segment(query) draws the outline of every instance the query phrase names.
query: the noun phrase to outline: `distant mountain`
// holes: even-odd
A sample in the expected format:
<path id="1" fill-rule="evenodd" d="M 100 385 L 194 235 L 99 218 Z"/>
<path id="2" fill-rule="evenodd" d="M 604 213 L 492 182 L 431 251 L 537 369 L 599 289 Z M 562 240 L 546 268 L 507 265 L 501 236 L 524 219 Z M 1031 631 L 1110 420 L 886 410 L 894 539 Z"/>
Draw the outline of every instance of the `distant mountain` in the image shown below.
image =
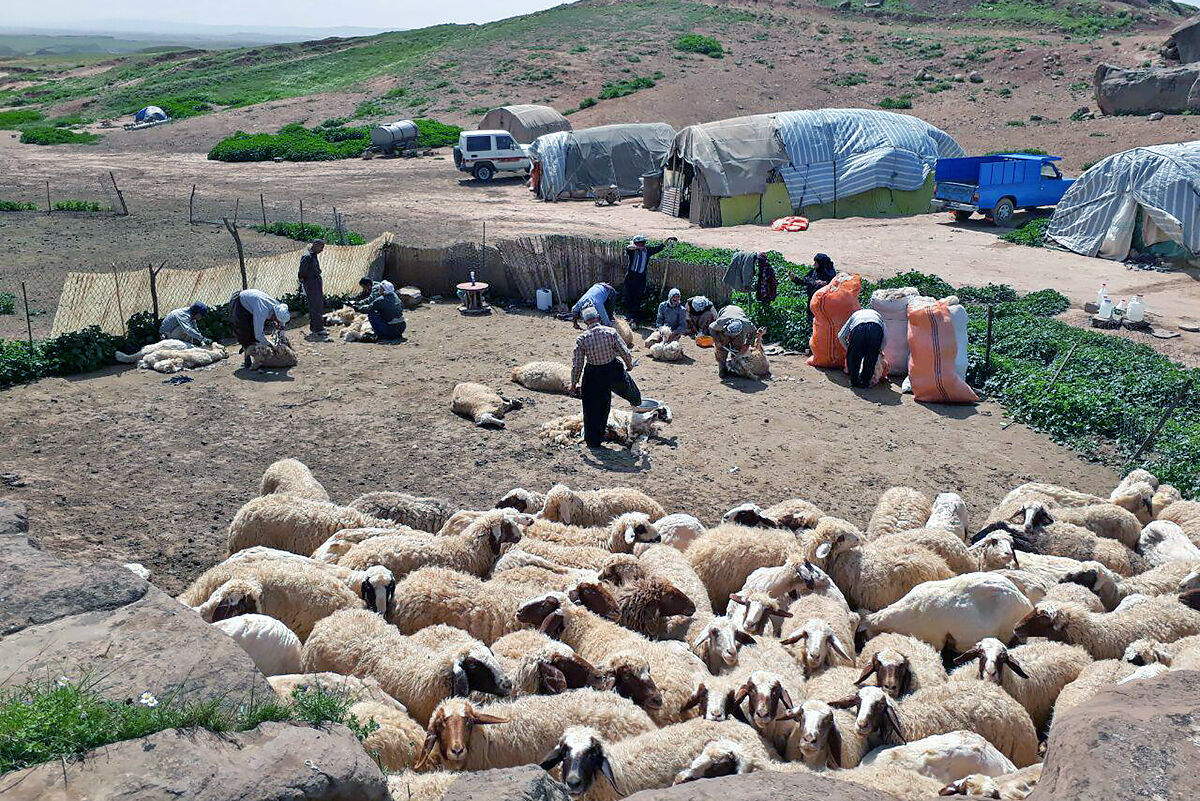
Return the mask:
<path id="1" fill-rule="evenodd" d="M 0 34 L 43 35 L 109 35 L 127 39 L 149 40 L 158 43 L 195 45 L 199 42 L 242 44 L 282 43 L 336 37 L 344 38 L 373 35 L 389 30 L 382 27 L 373 28 L 345 26 L 318 28 L 290 26 L 218 25 L 149 20 L 95 19 L 39 27 L 23 26 L 0 26 Z"/>

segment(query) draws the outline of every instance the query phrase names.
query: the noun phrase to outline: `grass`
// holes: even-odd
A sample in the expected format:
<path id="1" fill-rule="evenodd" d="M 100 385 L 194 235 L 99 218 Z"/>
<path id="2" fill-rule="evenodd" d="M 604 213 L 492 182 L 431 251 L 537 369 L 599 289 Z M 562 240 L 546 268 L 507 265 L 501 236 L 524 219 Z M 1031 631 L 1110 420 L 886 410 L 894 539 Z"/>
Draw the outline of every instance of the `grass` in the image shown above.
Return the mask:
<path id="1" fill-rule="evenodd" d="M 0 199 L 0 212 L 32 211 L 37 210 L 37 206 L 33 203 L 26 202 L 12 201 Z"/>
<path id="2" fill-rule="evenodd" d="M 695 53 L 718 59 L 723 57 L 725 53 L 724 48 L 720 41 L 713 37 L 696 34 L 686 34 L 677 38 L 674 43 L 674 48 L 682 52 Z"/>
<path id="3" fill-rule="evenodd" d="M 270 234 L 304 242 L 311 242 L 316 239 L 322 239 L 329 243 L 337 244 L 356 245 L 365 244 L 365 238 L 359 233 L 352 231 L 345 231 L 345 242 L 339 242 L 339 232 L 335 229 L 308 223 L 303 224 L 278 221 L 265 226 L 253 226 L 252 229 L 261 233 Z"/>
<path id="4" fill-rule="evenodd" d="M 1034 247 L 1043 247 L 1045 243 L 1045 234 L 1051 221 L 1049 217 L 1041 217 L 1031 220 L 1022 226 L 1003 235 L 1002 239 L 1009 242 Z"/>
<path id="5" fill-rule="evenodd" d="M 630 95 L 642 89 L 654 87 L 656 83 L 656 78 L 662 78 L 661 72 L 651 77 L 646 76 L 629 78 L 611 82 L 607 82 L 603 85 L 599 94 L 599 99 L 613 99 Z"/>
<path id="6" fill-rule="evenodd" d="M 67 144 L 94 144 L 102 137 L 98 134 L 74 131 L 69 129 L 51 126 L 24 127 L 19 140 L 21 143 L 47 146 Z"/>
<path id="7" fill-rule="evenodd" d="M 1019 154 L 1041 156 L 1046 156 L 1051 155 L 1046 151 L 1039 148 L 1021 148 L 1017 149 L 1010 149 L 989 151 L 985 155 L 991 156 L 1009 154 Z"/>
<path id="8" fill-rule="evenodd" d="M 911 94 L 903 94 L 897 97 L 884 97 L 878 104 L 880 108 L 893 110 L 908 109 L 913 108 L 912 100 L 914 96 Z"/>
<path id="9" fill-rule="evenodd" d="M 63 201 L 58 201 L 53 204 L 53 210 L 58 211 L 83 212 L 110 212 L 113 210 L 108 206 L 102 206 L 99 202 L 79 200 L 67 200 Z"/>
<path id="10" fill-rule="evenodd" d="M 6 111 L 0 111 L 0 129 L 9 130 L 17 130 L 22 126 L 31 123 L 40 121 L 44 119 L 44 115 L 40 111 L 33 109 L 15 109 Z"/>
<path id="11" fill-rule="evenodd" d="M 10 315 L 15 314 L 16 303 L 15 294 L 10 292 L 0 292 L 0 315 Z"/>
<path id="12" fill-rule="evenodd" d="M 252 162 L 279 159 L 290 161 L 324 161 L 358 157 L 371 145 L 369 126 L 308 128 L 295 122 L 274 133 L 248 133 L 239 131 L 217 143 L 208 154 L 208 159 L 232 162 Z M 461 128 L 425 118 L 413 120 L 419 130 L 417 146 L 427 148 L 449 146 L 457 142 Z"/>
<path id="13" fill-rule="evenodd" d="M 336 694 L 324 689 L 296 689 L 288 700 L 252 697 L 240 704 L 228 704 L 219 699 L 203 702 L 182 702 L 171 698 L 157 699 L 148 693 L 121 703 L 101 696 L 89 680 L 71 681 L 61 678 L 57 682 L 43 681 L 0 691 L 0 774 L 55 760 L 73 760 L 98 747 L 171 729 L 203 728 L 217 733 L 246 731 L 268 721 L 293 721 L 314 724 L 343 723 L 362 739 L 379 726 L 373 721 L 359 722 L 347 712 L 355 699 L 346 694 Z"/>

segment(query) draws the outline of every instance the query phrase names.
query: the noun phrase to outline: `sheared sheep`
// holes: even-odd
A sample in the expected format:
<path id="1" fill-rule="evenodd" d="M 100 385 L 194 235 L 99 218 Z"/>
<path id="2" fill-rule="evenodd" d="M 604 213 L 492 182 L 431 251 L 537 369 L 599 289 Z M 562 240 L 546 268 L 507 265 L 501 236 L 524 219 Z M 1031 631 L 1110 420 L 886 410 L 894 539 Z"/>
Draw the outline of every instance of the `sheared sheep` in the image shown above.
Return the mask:
<path id="1" fill-rule="evenodd" d="M 466 382 L 455 385 L 451 400 L 451 409 L 454 413 L 473 421 L 477 426 L 501 429 L 505 427 L 504 417 L 508 412 L 520 409 L 523 405 L 521 401 L 508 399 L 484 385 L 471 382 Z"/>
<path id="2" fill-rule="evenodd" d="M 860 686 L 874 674 L 877 685 L 892 698 L 900 699 L 919 689 L 944 684 L 948 679 L 940 654 L 928 644 L 916 638 L 901 634 L 885 632 L 867 641 L 859 653 L 857 664 L 862 673 L 854 683 Z"/>
<path id="3" fill-rule="evenodd" d="M 298 362 L 295 352 L 282 329 L 276 332 L 273 341 L 266 344 L 257 342 L 244 350 L 251 360 L 251 369 L 286 369 L 296 366 Z"/>
<path id="4" fill-rule="evenodd" d="M 379 491 L 367 493 L 350 502 L 349 507 L 371 517 L 388 521 L 415 529 L 432 533 L 438 531 L 456 511 L 449 502 L 440 498 L 416 496 L 400 492 Z"/>
<path id="5" fill-rule="evenodd" d="M 873 750 L 863 758 L 863 765 L 892 765 L 916 772 L 945 784 L 951 783 L 971 774 L 980 774 L 988 776 L 1000 776 L 1017 771 L 1016 766 L 983 737 L 971 731 L 959 730 L 930 736 L 906 744 Z"/>
<path id="6" fill-rule="evenodd" d="M 1023 637 L 1040 637 L 1081 646 L 1095 659 L 1119 659 L 1130 644 L 1141 638 L 1151 638 L 1168 643 L 1189 635 L 1200 634 L 1200 613 L 1171 595 L 1151 598 L 1124 611 L 1097 614 L 1069 604 L 1048 606 L 1044 602 L 1032 611 L 1016 626 L 1015 633 Z M 1200 599 L 1189 596 L 1182 596 L 1188 603 L 1200 603 Z"/>
<path id="7" fill-rule="evenodd" d="M 1048 722 L 1059 694 L 1065 686 L 1076 679 L 1093 660 L 1082 648 L 1050 641 L 1036 641 L 1011 649 L 997 639 L 985 638 L 957 659 L 956 664 L 961 666 L 951 674 L 951 681 L 975 679 L 987 681 L 1000 686 L 1026 709 L 1037 729 L 1041 730 Z M 968 664 L 978 659 L 978 667 Z"/>
<path id="8" fill-rule="evenodd" d="M 1002 801 L 1024 801 L 1033 791 L 1042 774 L 1042 762 L 1001 776 L 989 776 L 982 774 L 971 774 L 947 785 L 938 792 L 940 796 L 962 795 L 974 798 L 998 799 Z"/>
<path id="9" fill-rule="evenodd" d="M 921 528 L 929 518 L 932 510 L 932 503 L 926 495 L 914 489 L 902 486 L 889 488 L 880 497 L 871 515 L 866 531 L 866 539 L 873 539 L 890 534 Z"/>
<path id="10" fill-rule="evenodd" d="M 631 512 L 643 512 L 653 520 L 664 516 L 665 512 L 659 504 L 643 492 L 632 488 L 616 487 L 585 491 L 573 490 L 564 484 L 556 484 L 547 494 L 543 508 L 537 517 L 576 526 L 603 526 L 618 516 Z"/>
<path id="11" fill-rule="evenodd" d="M 670 340 L 670 328 L 665 326 L 658 329 L 645 340 L 651 358 L 658 361 L 664 361 L 675 362 L 683 357 L 682 340 Z"/>
<path id="12" fill-rule="evenodd" d="M 530 390 L 564 395 L 569 394 L 571 383 L 571 367 L 563 363 L 550 361 L 534 361 L 512 369 L 511 377 L 512 381 Z"/>
<path id="13" fill-rule="evenodd" d="M 278 619 L 261 614 L 251 613 L 215 621 L 213 625 L 234 640 L 251 657 L 259 671 L 268 677 L 281 674 L 295 673 L 299 670 L 302 644 L 298 636 Z"/>
<path id="14" fill-rule="evenodd" d="M 658 436 L 659 423 L 671 423 L 673 418 L 670 407 L 663 405 L 650 411 L 642 412 L 615 408 L 610 410 L 605 429 L 604 441 L 615 442 L 631 450 L 634 455 L 639 455 L 646 442 L 652 437 Z M 539 432 L 540 436 L 554 444 L 562 446 L 576 445 L 582 440 L 583 420 L 581 413 L 553 418 L 542 425 Z"/>
<path id="15" fill-rule="evenodd" d="M 357 510 L 321 501 L 273 494 L 252 499 L 242 506 L 230 524 L 228 536 L 228 552 L 232 554 L 253 546 L 266 546 L 308 556 L 335 533 L 343 529 L 362 528 L 395 528 L 395 524 L 368 516 Z"/>
<path id="16" fill-rule="evenodd" d="M 184 369 L 193 369 L 208 366 L 228 357 L 227 351 L 220 343 L 214 342 L 206 347 L 195 346 L 181 341 L 169 339 L 147 345 L 132 355 L 118 351 L 113 354 L 117 362 L 132 363 L 136 362 L 139 369 L 146 369 L 165 374 L 177 373 Z"/>
<path id="17" fill-rule="evenodd" d="M 304 463 L 292 458 L 284 458 L 272 463 L 265 471 L 260 482 L 259 496 L 277 494 L 303 498 L 320 502 L 329 502 L 330 498 L 328 493 Z"/>
<path id="18" fill-rule="evenodd" d="M 305 671 L 328 671 L 376 679 L 383 690 L 405 706 L 418 723 L 427 723 L 435 707 L 448 696 L 465 696 L 475 691 L 504 696 L 513 688 L 492 652 L 481 643 L 457 644 L 440 651 L 424 647 L 376 615 L 365 611 L 352 609 L 338 612 L 318 622 L 304 645 L 301 664 Z"/>
<path id="19" fill-rule="evenodd" d="M 754 342 L 745 353 L 732 352 L 727 356 L 726 367 L 730 373 L 745 378 L 753 380 L 762 380 L 770 378 L 770 365 L 765 353 L 764 347 L 762 342 L 765 329 L 759 329 Z"/>

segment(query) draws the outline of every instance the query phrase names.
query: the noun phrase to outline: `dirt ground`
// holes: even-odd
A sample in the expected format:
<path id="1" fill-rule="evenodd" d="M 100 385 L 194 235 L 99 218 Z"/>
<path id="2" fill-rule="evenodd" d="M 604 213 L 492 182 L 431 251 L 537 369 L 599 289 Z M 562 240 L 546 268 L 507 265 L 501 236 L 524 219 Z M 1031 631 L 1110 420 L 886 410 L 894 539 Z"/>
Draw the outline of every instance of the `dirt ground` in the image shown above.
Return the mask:
<path id="1" fill-rule="evenodd" d="M 6 495 L 28 504 L 36 537 L 53 549 L 146 563 L 161 586 L 173 592 L 225 555 L 225 529 L 240 505 L 255 494 L 263 468 L 280 457 L 293 456 L 307 463 L 339 503 L 382 488 L 445 497 L 467 509 L 488 506 L 514 485 L 544 490 L 558 480 L 580 488 L 627 485 L 642 488 L 671 510 L 692 512 L 710 524 L 732 505 L 749 500 L 765 504 L 797 495 L 864 526 L 878 494 L 891 485 L 908 484 L 930 493 L 959 491 L 976 521 L 1013 486 L 1030 479 L 1058 482 L 1090 492 L 1107 493 L 1119 477 L 1019 424 L 1002 430 L 1006 419 L 1000 406 L 952 407 L 917 404 L 892 385 L 856 392 L 841 374 L 809 368 L 800 357 L 775 357 L 771 382 L 718 381 L 711 353 L 686 344 L 684 363 L 666 364 L 643 358 L 633 372 L 645 394 L 670 404 L 676 418 L 640 459 L 613 446 L 603 455 L 544 444 L 537 432 L 543 421 L 578 410 L 578 400 L 528 391 L 508 381 L 511 368 L 530 359 L 568 359 L 575 334 L 569 324 L 524 311 L 466 319 L 445 303 L 410 312 L 408 341 L 394 345 L 310 343 L 294 332 L 301 365 L 289 371 L 263 375 L 234 370 L 234 360 L 187 374 L 193 381 L 173 386 L 157 373 L 117 368 L 73 380 L 54 379 L 0 393 L 0 410 L 9 432 L 0 448 Z M 463 380 L 481 381 L 525 401 L 502 432 L 483 430 L 449 412 L 452 387 Z"/>

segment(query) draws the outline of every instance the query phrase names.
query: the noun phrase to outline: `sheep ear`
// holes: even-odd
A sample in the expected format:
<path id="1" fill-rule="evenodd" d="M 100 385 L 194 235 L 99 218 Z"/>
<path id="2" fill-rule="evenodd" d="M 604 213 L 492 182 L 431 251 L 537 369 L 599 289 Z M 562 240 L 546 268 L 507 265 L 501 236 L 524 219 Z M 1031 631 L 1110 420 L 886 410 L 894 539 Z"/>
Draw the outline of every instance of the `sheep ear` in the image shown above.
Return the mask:
<path id="1" fill-rule="evenodd" d="M 680 715 L 692 708 L 704 703 L 707 697 L 707 688 L 702 681 L 697 687 L 690 698 L 680 707 Z"/>
<path id="2" fill-rule="evenodd" d="M 829 706 L 836 709 L 852 709 L 858 706 L 859 702 L 859 698 L 857 694 L 833 701 L 828 702 Z"/>
<path id="3" fill-rule="evenodd" d="M 1055 522 L 1055 518 L 1051 515 L 1049 511 L 1042 506 L 1035 515 L 1033 521 L 1034 525 L 1048 525 Z"/>
<path id="4" fill-rule="evenodd" d="M 360 595 L 363 599 L 369 611 L 376 611 L 375 606 L 374 593 L 370 592 L 371 587 L 369 580 L 364 579 L 360 586 Z"/>
<path id="5" fill-rule="evenodd" d="M 612 787 L 616 788 L 616 782 L 611 765 L 606 755 L 601 759 L 600 770 L 608 781 Z"/>
<path id="6" fill-rule="evenodd" d="M 792 645 L 808 638 L 809 633 L 806 629 L 802 629 L 780 640 L 780 643 L 784 645 Z"/>
<path id="7" fill-rule="evenodd" d="M 464 668 L 460 664 L 456 663 L 452 666 L 451 681 L 451 695 L 455 697 L 466 697 L 470 695 L 470 691 L 469 678 Z"/>
<path id="8" fill-rule="evenodd" d="M 981 650 L 977 647 L 973 647 L 956 658 L 951 662 L 952 666 L 957 667 L 967 663 L 982 656 Z"/>
<path id="9" fill-rule="evenodd" d="M 729 596 L 729 602 L 740 604 L 738 605 L 748 606 L 748 602 L 743 596 L 738 593 L 734 593 Z"/>
<path id="10" fill-rule="evenodd" d="M 846 659 L 850 659 L 843 644 L 836 634 L 831 639 L 830 643 L 833 650 L 843 658 Z"/>
<path id="11" fill-rule="evenodd" d="M 564 758 L 566 749 L 564 744 L 561 742 L 543 758 L 539 764 L 543 770 L 549 771 L 556 767 Z"/>
<path id="12" fill-rule="evenodd" d="M 899 691 L 900 696 L 905 696 L 910 692 L 911 688 L 913 673 L 907 663 L 907 657 L 905 660 L 905 668 Z"/>
<path id="13" fill-rule="evenodd" d="M 601 691 L 611 691 L 615 688 L 616 680 L 614 675 L 600 676 L 593 685 L 594 689 Z"/>
<path id="14" fill-rule="evenodd" d="M 472 723 L 479 725 L 490 725 L 510 722 L 508 718 L 503 718 L 488 714 L 476 711 L 472 709 L 470 717 Z"/>
<path id="15" fill-rule="evenodd" d="M 784 610 L 780 609 L 776 609 L 768 612 L 768 616 L 772 617 L 787 618 L 792 618 L 794 613 Z"/>
<path id="16" fill-rule="evenodd" d="M 828 738 L 828 759 L 833 763 L 832 767 L 839 768 L 843 767 L 842 738 L 836 724 L 830 727 Z"/>
<path id="17" fill-rule="evenodd" d="M 902 744 L 907 742 L 904 735 L 895 709 L 889 701 L 887 704 L 886 702 L 885 717 L 886 724 L 891 727 L 896 736 Z"/>
<path id="18" fill-rule="evenodd" d="M 1012 672 L 1024 679 L 1030 678 L 1018 662 L 1014 659 L 1009 654 L 1005 653 L 1003 661 Z"/>
<path id="19" fill-rule="evenodd" d="M 829 555 L 832 549 L 832 544 L 825 542 L 817 546 L 814 554 L 817 559 L 826 559 Z"/>
<path id="20" fill-rule="evenodd" d="M 872 658 L 872 662 L 864 671 L 854 683 L 856 686 L 860 686 L 873 674 L 877 672 L 878 666 L 878 662 Z"/>
<path id="21" fill-rule="evenodd" d="M 740 705 L 748 695 L 752 687 L 752 683 L 748 680 L 745 684 L 738 688 L 734 697 L 734 703 Z"/>
<path id="22" fill-rule="evenodd" d="M 737 630 L 734 634 L 735 641 L 743 645 L 755 645 L 758 641 L 750 634 L 741 630 Z"/>
<path id="23" fill-rule="evenodd" d="M 553 694 L 558 694 L 564 692 L 568 687 L 566 678 L 562 671 L 554 666 L 544 662 L 540 662 L 537 669 L 541 680 L 544 686 Z"/>

